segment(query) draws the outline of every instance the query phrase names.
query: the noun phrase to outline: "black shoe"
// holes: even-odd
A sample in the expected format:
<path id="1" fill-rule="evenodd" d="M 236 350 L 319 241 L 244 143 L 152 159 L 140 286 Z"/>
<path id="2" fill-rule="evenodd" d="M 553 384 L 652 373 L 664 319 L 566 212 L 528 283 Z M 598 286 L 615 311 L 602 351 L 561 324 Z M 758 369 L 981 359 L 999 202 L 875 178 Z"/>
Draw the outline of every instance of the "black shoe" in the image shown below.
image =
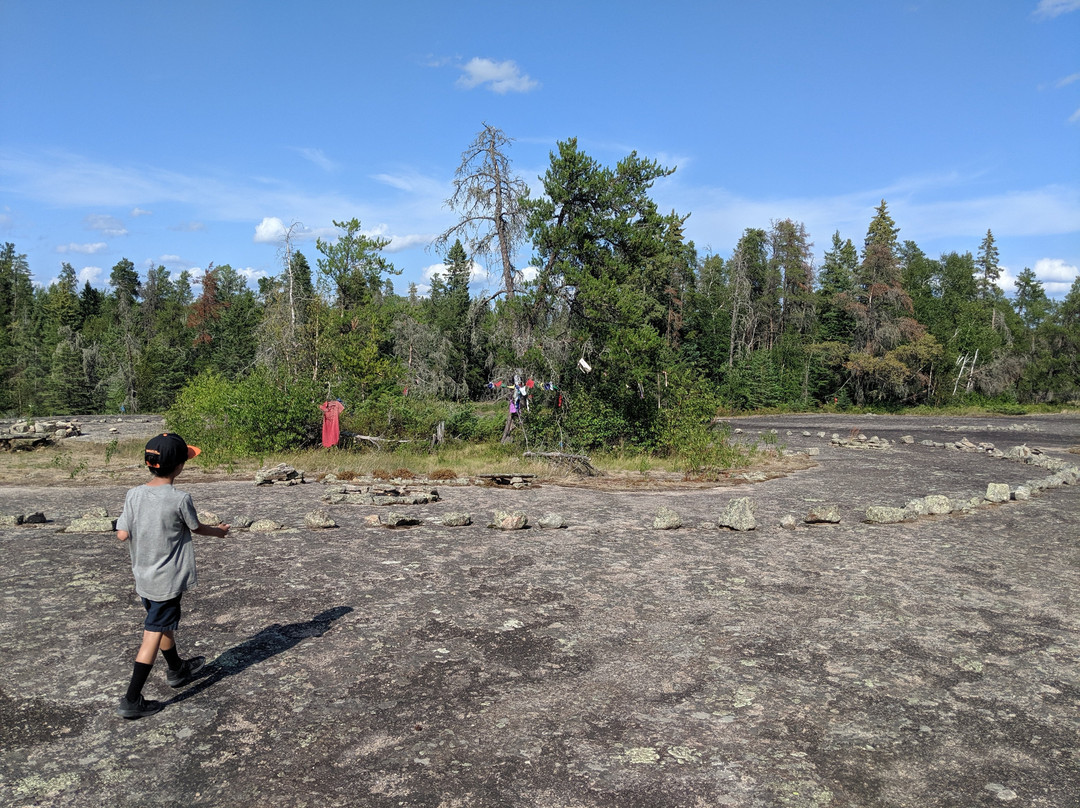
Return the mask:
<path id="1" fill-rule="evenodd" d="M 164 708 L 164 704 L 160 702 L 146 699 L 140 695 L 139 699 L 134 702 L 129 701 L 126 696 L 122 697 L 117 708 L 117 715 L 126 719 L 136 719 L 149 716 L 155 714 Z"/>
<path id="2" fill-rule="evenodd" d="M 204 656 L 198 656 L 184 661 L 177 670 L 168 670 L 167 675 L 167 682 L 171 687 L 176 688 L 182 687 L 192 681 L 200 671 L 204 668 L 206 660 Z"/>

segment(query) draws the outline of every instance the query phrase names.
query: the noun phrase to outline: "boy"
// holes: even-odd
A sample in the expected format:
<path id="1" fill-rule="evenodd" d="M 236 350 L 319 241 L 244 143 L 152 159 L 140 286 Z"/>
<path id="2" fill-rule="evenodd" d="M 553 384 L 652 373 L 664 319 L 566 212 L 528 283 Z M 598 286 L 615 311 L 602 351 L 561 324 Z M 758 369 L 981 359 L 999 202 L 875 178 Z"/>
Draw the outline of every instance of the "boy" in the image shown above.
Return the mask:
<path id="1" fill-rule="evenodd" d="M 147 612 L 143 637 L 127 692 L 117 707 L 117 715 L 130 720 L 154 714 L 164 708 L 162 702 L 144 700 L 142 691 L 159 649 L 168 664 L 167 682 L 174 688 L 182 687 L 193 680 L 206 663 L 203 656 L 181 661 L 175 643 L 174 633 L 181 615 L 180 604 L 182 593 L 195 584 L 197 579 L 191 533 L 225 538 L 230 526 L 223 523 L 215 527 L 200 524 L 190 495 L 174 488 L 173 481 L 182 472 L 185 462 L 201 453 L 199 447 L 189 446 L 178 434 L 165 432 L 152 438 L 145 447 L 144 459 L 153 477 L 147 484 L 128 490 L 123 510 L 117 522 L 117 539 L 128 541 L 136 589 Z"/>

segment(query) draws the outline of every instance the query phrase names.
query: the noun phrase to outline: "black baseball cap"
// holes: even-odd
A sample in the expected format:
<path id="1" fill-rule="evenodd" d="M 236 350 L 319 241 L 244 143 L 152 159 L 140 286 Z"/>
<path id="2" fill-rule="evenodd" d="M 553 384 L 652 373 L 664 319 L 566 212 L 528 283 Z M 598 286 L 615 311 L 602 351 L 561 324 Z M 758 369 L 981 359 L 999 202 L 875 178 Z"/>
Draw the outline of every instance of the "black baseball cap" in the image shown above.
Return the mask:
<path id="1" fill-rule="evenodd" d="M 155 436 L 149 440 L 145 447 L 144 454 L 146 465 L 151 468 L 169 470 L 198 455 L 201 451 L 198 447 L 190 446 L 178 434 L 166 432 Z"/>

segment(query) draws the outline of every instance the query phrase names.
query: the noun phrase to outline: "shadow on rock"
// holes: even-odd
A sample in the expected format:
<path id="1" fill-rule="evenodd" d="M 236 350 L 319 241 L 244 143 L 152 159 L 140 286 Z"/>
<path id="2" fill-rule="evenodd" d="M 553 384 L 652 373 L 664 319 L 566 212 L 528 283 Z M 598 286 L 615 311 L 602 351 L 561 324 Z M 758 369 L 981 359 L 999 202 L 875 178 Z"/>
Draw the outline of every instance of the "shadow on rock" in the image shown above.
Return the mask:
<path id="1" fill-rule="evenodd" d="M 176 704 L 194 696 L 228 677 L 239 674 L 250 667 L 292 648 L 305 639 L 322 636 L 330 629 L 335 621 L 354 610 L 348 606 L 339 606 L 319 613 L 308 621 L 283 625 L 274 623 L 243 642 L 225 651 L 206 666 L 205 673 L 193 686 L 169 700 L 165 704 Z"/>

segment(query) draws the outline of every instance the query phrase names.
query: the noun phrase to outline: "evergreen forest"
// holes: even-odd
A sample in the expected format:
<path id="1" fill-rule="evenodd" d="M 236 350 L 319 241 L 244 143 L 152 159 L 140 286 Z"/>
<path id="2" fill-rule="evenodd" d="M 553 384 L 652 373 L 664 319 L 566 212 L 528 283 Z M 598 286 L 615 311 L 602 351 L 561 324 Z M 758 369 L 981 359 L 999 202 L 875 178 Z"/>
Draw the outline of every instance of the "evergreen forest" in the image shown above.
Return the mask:
<path id="1" fill-rule="evenodd" d="M 771 221 L 746 229 L 726 257 L 700 253 L 683 232 L 689 211 L 661 211 L 649 194 L 655 182 L 674 170 L 632 153 L 613 166 L 601 165 L 571 139 L 557 144 L 536 197 L 511 167 L 510 137 L 486 124 L 463 154 L 448 204 L 458 222 L 433 243 L 445 265 L 425 296 L 393 285 L 399 271 L 383 254 L 389 242 L 364 234 L 357 218 L 333 222 L 338 234 L 304 253 L 286 232 L 277 276 L 261 278 L 254 289 L 227 263 L 211 264 L 200 278 L 154 266 L 142 273 L 126 258 L 112 267 L 106 291 L 79 282 L 70 263 L 47 288 L 34 287 L 26 257 L 10 242 L 0 253 L 0 414 L 36 417 L 48 414 L 163 413 L 182 434 L 255 452 L 318 443 L 319 402 L 336 397 L 345 403 L 342 427 L 366 435 L 428 437 L 438 421 L 452 438 L 529 440 L 534 446 L 567 451 L 623 446 L 661 452 L 683 442 L 719 411 L 937 407 L 973 403 L 1007 412 L 1038 404 L 1060 405 L 1080 399 L 1080 276 L 1062 300 L 1051 300 L 1030 268 L 1020 272 L 1012 299 L 1001 292 L 998 248 L 989 227 L 977 250 L 929 256 L 907 239 L 882 200 L 863 235 L 833 233 L 817 267 L 810 233 L 796 220 Z M 476 298 L 469 293 L 474 263 L 489 268 L 493 289 Z"/>

